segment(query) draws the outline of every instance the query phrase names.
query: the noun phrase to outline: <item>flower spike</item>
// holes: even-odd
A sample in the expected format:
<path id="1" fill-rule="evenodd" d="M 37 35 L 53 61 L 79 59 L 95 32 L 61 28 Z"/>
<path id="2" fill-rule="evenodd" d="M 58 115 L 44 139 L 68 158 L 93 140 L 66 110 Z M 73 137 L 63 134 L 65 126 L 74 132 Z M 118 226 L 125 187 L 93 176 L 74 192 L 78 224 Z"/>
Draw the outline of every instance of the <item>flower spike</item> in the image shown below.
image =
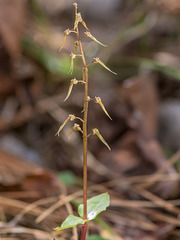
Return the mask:
<path id="1" fill-rule="evenodd" d="M 74 130 L 75 131 L 79 131 L 83 133 L 83 132 L 80 126 L 78 126 L 80 125 L 75 123 L 69 134 L 69 139 L 70 137 Z"/>
<path id="2" fill-rule="evenodd" d="M 92 58 L 94 59 L 93 62 L 94 63 L 98 63 L 106 69 L 112 73 L 116 75 L 118 74 L 114 72 L 107 67 L 97 56 L 96 58 Z"/>
<path id="3" fill-rule="evenodd" d="M 108 46 L 104 44 L 97 40 L 91 33 L 87 31 L 87 32 L 84 33 L 84 36 L 87 37 L 91 38 L 92 40 L 101 45 L 105 47 L 106 47 Z"/>
<path id="4" fill-rule="evenodd" d="M 97 136 L 106 146 L 110 151 L 111 149 L 105 140 L 99 132 L 100 131 L 96 128 L 92 129 L 92 134 Z"/>
<path id="5" fill-rule="evenodd" d="M 106 115 L 112 120 L 112 119 L 105 108 L 102 102 L 100 97 L 95 97 L 95 100 L 94 101 L 99 104 Z"/>
<path id="6" fill-rule="evenodd" d="M 73 85 L 77 84 L 78 82 L 79 81 L 75 78 L 73 79 L 71 79 L 71 81 L 67 95 L 65 99 L 63 100 L 66 101 L 68 99 L 72 91 Z"/>

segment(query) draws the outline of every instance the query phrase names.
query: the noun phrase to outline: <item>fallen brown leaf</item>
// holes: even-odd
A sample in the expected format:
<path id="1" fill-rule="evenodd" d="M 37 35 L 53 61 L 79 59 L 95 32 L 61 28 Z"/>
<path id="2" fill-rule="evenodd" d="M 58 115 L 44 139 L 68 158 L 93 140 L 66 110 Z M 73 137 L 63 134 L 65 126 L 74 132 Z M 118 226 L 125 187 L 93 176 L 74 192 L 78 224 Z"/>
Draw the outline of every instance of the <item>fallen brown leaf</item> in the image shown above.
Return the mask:
<path id="1" fill-rule="evenodd" d="M 53 173 L 40 167 L 21 159 L 6 152 L 0 151 L 0 187 L 1 195 L 16 198 L 27 199 L 25 200 L 31 201 L 59 194 L 60 192 L 61 186 L 59 181 Z"/>

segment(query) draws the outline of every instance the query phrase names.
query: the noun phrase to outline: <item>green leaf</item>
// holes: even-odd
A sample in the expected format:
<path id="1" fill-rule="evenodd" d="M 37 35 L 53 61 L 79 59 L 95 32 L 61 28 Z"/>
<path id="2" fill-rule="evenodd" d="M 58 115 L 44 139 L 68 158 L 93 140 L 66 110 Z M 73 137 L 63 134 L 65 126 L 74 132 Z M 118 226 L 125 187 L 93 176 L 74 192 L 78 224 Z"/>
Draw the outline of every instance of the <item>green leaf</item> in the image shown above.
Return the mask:
<path id="1" fill-rule="evenodd" d="M 97 215 L 103 211 L 107 210 L 106 209 L 110 204 L 110 198 L 108 193 L 104 193 L 97 196 L 93 197 L 87 201 L 87 216 L 88 220 L 92 220 L 92 219 L 96 218 Z M 80 204 L 78 208 L 78 212 L 81 217 L 83 217 L 83 204 Z"/>
<path id="2" fill-rule="evenodd" d="M 87 240 L 107 240 L 109 239 L 105 239 L 98 235 L 92 235 L 88 237 Z"/>
<path id="3" fill-rule="evenodd" d="M 79 224 L 84 224 L 86 221 L 79 217 L 77 217 L 73 215 L 69 215 L 66 219 L 61 225 L 61 227 L 58 227 L 53 230 L 59 231 L 64 229 L 71 228 Z"/>

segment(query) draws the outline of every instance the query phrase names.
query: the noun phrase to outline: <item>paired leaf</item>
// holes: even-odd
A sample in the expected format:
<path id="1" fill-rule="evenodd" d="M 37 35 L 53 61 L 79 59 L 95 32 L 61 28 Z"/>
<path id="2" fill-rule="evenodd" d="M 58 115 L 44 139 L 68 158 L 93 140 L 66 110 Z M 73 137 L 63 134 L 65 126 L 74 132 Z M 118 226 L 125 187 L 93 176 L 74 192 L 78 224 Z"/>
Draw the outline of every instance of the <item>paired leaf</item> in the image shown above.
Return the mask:
<path id="1" fill-rule="evenodd" d="M 91 38 L 92 40 L 101 45 L 105 47 L 106 47 L 108 46 L 104 44 L 97 40 L 91 33 L 87 31 L 87 32 L 84 33 L 84 36 L 87 37 Z"/>
<path id="2" fill-rule="evenodd" d="M 106 69 L 112 73 L 116 75 L 118 74 L 114 72 L 107 67 L 100 59 L 96 57 L 95 59 L 94 57 L 93 63 L 98 63 Z"/>
<path id="3" fill-rule="evenodd" d="M 110 204 L 110 198 L 108 194 L 109 193 L 104 193 L 97 196 L 93 197 L 87 201 L 87 217 L 89 221 L 95 219 L 97 215 L 103 211 L 107 210 L 106 209 Z M 80 204 L 78 208 L 78 212 L 81 217 L 83 218 L 83 211 L 84 205 L 82 204 Z"/>
<path id="4" fill-rule="evenodd" d="M 82 219 L 82 218 L 74 216 L 75 215 L 69 215 L 66 219 L 61 225 L 60 227 L 56 227 L 54 230 L 58 231 L 69 228 L 76 226 L 80 224 L 83 224 L 87 221 Z"/>
<path id="5" fill-rule="evenodd" d="M 106 115 L 112 120 L 112 119 L 105 108 L 102 102 L 100 97 L 95 97 L 95 102 L 99 104 Z"/>
<path id="6" fill-rule="evenodd" d="M 83 220 L 83 204 L 80 204 L 78 208 L 78 212 L 80 216 L 81 217 L 77 217 L 73 215 L 69 215 L 66 219 L 61 225 L 61 226 L 54 229 L 54 230 L 58 231 L 76 226 L 80 224 L 84 224 L 84 223 L 94 219 L 97 215 L 103 211 L 107 210 L 106 209 L 110 204 L 110 198 L 108 194 L 109 193 L 104 193 L 97 196 L 93 197 L 87 201 L 87 215 L 88 219 L 87 220 Z"/>
<path id="7" fill-rule="evenodd" d="M 99 132 L 100 131 L 96 128 L 94 128 L 93 130 L 92 128 L 93 134 L 94 135 L 96 135 L 106 146 L 110 151 L 111 149 L 105 140 Z"/>

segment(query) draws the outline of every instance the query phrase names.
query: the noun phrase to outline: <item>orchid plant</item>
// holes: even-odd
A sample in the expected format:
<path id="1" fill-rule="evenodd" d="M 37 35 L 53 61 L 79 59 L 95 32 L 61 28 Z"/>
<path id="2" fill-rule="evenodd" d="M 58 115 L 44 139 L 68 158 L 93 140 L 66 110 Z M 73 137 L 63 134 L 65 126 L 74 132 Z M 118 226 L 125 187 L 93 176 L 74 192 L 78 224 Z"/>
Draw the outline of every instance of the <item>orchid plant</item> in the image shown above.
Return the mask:
<path id="1" fill-rule="evenodd" d="M 74 3 L 75 13 L 75 17 L 74 26 L 72 30 L 68 29 L 64 31 L 64 35 L 60 51 L 62 50 L 66 41 L 66 37 L 70 34 L 75 34 L 77 39 L 74 44 L 74 52 L 70 54 L 70 67 L 69 74 L 72 74 L 74 69 L 74 61 L 77 57 L 81 57 L 83 66 L 82 69 L 82 79 L 78 80 L 75 78 L 71 79 L 69 89 L 65 98 L 64 101 L 68 100 L 70 96 L 74 86 L 80 83 L 84 85 L 84 101 L 83 118 L 75 116 L 73 113 L 68 116 L 60 127 L 57 133 L 58 136 L 68 122 L 70 121 L 74 122 L 72 129 L 69 134 L 69 136 L 75 131 L 81 132 L 83 139 L 83 204 L 80 204 L 78 208 L 79 217 L 73 215 L 69 215 L 61 225 L 61 226 L 54 229 L 57 231 L 73 227 L 80 224 L 82 225 L 81 240 L 86 240 L 87 234 L 88 222 L 96 218 L 99 213 L 106 210 L 110 203 L 110 198 L 108 193 L 103 193 L 97 196 L 95 196 L 89 199 L 87 197 L 87 148 L 88 138 L 92 135 L 96 135 L 109 150 L 111 150 L 108 144 L 100 133 L 97 128 L 92 129 L 91 133 L 87 133 L 88 107 L 89 101 L 93 101 L 99 105 L 107 116 L 111 119 L 100 97 L 90 97 L 88 93 L 88 69 L 91 64 L 99 64 L 107 70 L 114 74 L 117 74 L 110 70 L 98 57 L 94 58 L 90 64 L 87 64 L 82 43 L 82 39 L 86 37 L 90 38 L 98 44 L 102 45 L 104 47 L 108 47 L 96 39 L 90 32 L 85 22 L 84 22 L 80 12 L 78 12 L 77 3 Z M 79 26 L 80 24 L 86 29 L 82 36 L 80 36 Z"/>

